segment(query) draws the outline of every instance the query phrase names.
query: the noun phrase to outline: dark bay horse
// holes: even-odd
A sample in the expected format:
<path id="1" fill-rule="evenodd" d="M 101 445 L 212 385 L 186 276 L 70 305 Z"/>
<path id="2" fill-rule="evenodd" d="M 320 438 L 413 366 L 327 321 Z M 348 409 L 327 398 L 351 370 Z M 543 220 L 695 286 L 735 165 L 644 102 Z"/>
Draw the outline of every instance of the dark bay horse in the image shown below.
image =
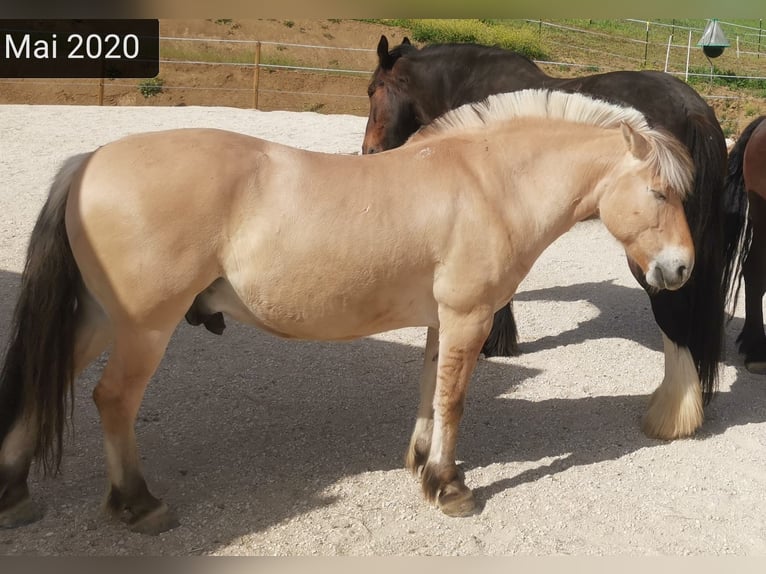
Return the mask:
<path id="1" fill-rule="evenodd" d="M 766 120 L 766 115 L 755 119 L 745 128 L 730 152 L 726 182 L 727 188 L 731 196 L 747 196 L 749 204 L 747 238 L 743 243 L 746 247 L 740 255 L 740 261 L 745 287 L 745 323 L 737 339 L 739 350 L 744 356 L 746 368 L 751 372 L 766 374 L 766 334 L 764 333 L 762 300 L 766 289 Z"/>
<path id="2" fill-rule="evenodd" d="M 734 257 L 744 233 L 746 202 L 734 196 L 728 204 L 729 216 L 724 215 L 724 180 L 727 156 L 724 136 L 713 111 L 695 91 L 682 81 L 662 72 L 613 72 L 569 79 L 548 76 L 528 58 L 508 50 L 472 44 L 438 44 L 418 49 L 405 38 L 402 44 L 390 50 L 386 37 L 382 36 L 377 48 L 379 63 L 369 83 L 370 112 L 363 145 L 363 154 L 376 153 L 402 145 L 417 130 L 448 110 L 493 94 L 540 87 L 588 94 L 605 100 L 627 104 L 642 112 L 651 124 L 668 130 L 687 146 L 696 167 L 694 190 L 684 204 L 695 243 L 697 262 L 693 276 L 683 289 L 673 292 L 653 292 L 647 285 L 635 263 L 628 258 L 630 268 L 639 283 L 647 290 L 655 318 L 664 336 L 665 379 L 689 378 L 702 387 L 705 404 L 709 401 L 717 386 L 719 363 L 722 358 L 726 303 L 736 266 Z M 498 311 L 492 331 L 483 349 L 486 356 L 516 354 L 516 329 L 510 305 Z M 646 417 L 643 432 L 652 437 L 670 439 L 691 435 L 702 421 L 660 421 L 659 417 Z M 669 387 L 663 383 L 656 391 L 651 404 Z"/>
<path id="3" fill-rule="evenodd" d="M 26 478 L 34 459 L 53 472 L 61 462 L 62 439 L 74 378 L 106 348 L 110 355 L 93 393 L 103 428 L 109 484 L 106 506 L 140 532 L 158 533 L 177 524 L 168 506 L 149 492 L 142 469 L 133 425 L 147 386 L 176 327 L 192 305 L 201 320 L 220 312 L 285 338 L 344 340 L 404 327 L 425 326 L 428 330 L 418 413 L 406 459 L 409 470 L 420 472 L 424 496 L 451 516 L 474 512 L 474 497 L 455 464 L 458 431 L 469 381 L 496 310 L 505 305 L 542 250 L 578 221 L 598 211 L 604 224 L 642 271 L 642 279 L 655 290 L 679 290 L 689 278 L 695 264 L 694 246 L 682 205 L 693 182 L 693 164 L 683 144 L 666 131 L 651 128 L 638 111 L 573 94 L 526 89 L 455 110 L 419 133 L 410 145 L 384 154 L 357 156 L 310 152 L 222 130 L 192 129 L 136 134 L 67 160 L 55 178 L 31 237 L 6 359 L 0 372 L 0 526 L 16 526 L 39 518 L 41 512 L 30 497 Z M 702 404 L 698 386 L 675 387 L 656 411 L 670 418 L 699 416 Z M 493 247 L 476 253 L 477 239 Z"/>

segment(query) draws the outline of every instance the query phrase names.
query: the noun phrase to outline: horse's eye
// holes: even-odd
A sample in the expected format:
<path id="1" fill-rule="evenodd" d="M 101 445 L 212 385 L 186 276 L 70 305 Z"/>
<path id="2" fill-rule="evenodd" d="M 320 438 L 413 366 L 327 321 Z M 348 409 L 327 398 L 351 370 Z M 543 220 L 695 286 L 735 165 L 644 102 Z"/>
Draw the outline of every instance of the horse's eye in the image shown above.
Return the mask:
<path id="1" fill-rule="evenodd" d="M 658 190 L 650 189 L 650 190 L 654 196 L 658 201 L 667 201 L 667 195 L 663 192 Z"/>

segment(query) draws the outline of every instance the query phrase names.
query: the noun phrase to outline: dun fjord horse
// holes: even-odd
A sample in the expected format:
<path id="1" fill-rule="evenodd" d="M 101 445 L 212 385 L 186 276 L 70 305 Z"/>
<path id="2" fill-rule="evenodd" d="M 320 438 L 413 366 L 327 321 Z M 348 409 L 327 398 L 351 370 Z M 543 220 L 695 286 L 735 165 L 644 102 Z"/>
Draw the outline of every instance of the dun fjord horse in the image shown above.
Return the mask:
<path id="1" fill-rule="evenodd" d="M 663 334 L 665 358 L 665 378 L 653 396 L 642 428 L 648 436 L 669 439 L 691 435 L 702 423 L 702 410 L 698 418 L 690 419 L 661 407 L 662 413 L 653 413 L 652 408 L 666 400 L 665 395 L 694 386 L 701 386 L 704 404 L 708 402 L 717 386 L 719 363 L 722 358 L 726 302 L 737 258 L 728 255 L 737 250 L 744 229 L 746 204 L 735 197 L 729 208 L 734 211 L 727 221 L 723 208 L 723 183 L 726 167 L 726 149 L 724 136 L 712 110 L 693 89 L 680 80 L 661 72 L 614 72 L 569 79 L 550 77 L 526 57 L 498 48 L 469 44 L 433 45 L 418 49 L 407 41 L 389 51 L 387 38 L 383 35 L 377 48 L 379 63 L 369 84 L 370 112 L 363 145 L 363 153 L 374 153 L 402 145 L 411 134 L 448 110 L 470 102 L 478 101 L 491 94 L 543 87 L 586 94 L 629 105 L 643 113 L 651 125 L 663 127 L 685 144 L 695 162 L 696 174 L 693 192 L 685 199 L 684 206 L 695 243 L 697 261 L 694 274 L 682 290 L 657 292 L 647 288 L 640 269 L 628 258 L 630 268 L 637 280 L 648 292 L 655 318 Z M 492 331 L 482 350 L 487 356 L 517 354 L 515 322 L 509 305 L 498 311 Z M 492 249 L 488 243 L 477 246 L 477 250 Z"/>
<path id="2" fill-rule="evenodd" d="M 145 389 L 177 324 L 191 307 L 201 319 L 220 312 L 283 337 L 338 341 L 409 326 L 428 326 L 420 405 L 405 464 L 414 472 L 420 471 L 424 495 L 451 516 L 471 513 L 476 505 L 455 464 L 457 434 L 469 380 L 495 311 L 507 303 L 541 251 L 576 222 L 597 212 L 654 289 L 679 290 L 692 272 L 695 251 L 681 203 L 693 184 L 693 166 L 684 146 L 666 132 L 650 129 L 641 113 L 577 95 L 527 90 L 457 109 L 421 132 L 410 146 L 374 156 L 345 156 L 308 152 L 230 132 L 195 129 L 137 134 L 68 160 L 58 174 L 32 234 L 9 349 L 0 380 L 0 522 L 7 526 L 31 521 L 40 515 L 28 494 L 27 477 L 33 459 L 40 459 L 45 469 L 56 470 L 61 460 L 62 432 L 74 376 L 110 345 L 110 356 L 93 394 L 102 421 L 110 485 L 106 507 L 117 513 L 127 511 L 132 529 L 153 534 L 175 525 L 169 508 L 149 492 L 139 462 L 133 424 Z M 673 397 L 695 416 L 694 389 L 686 388 Z M 665 405 L 673 413 L 681 406 Z"/>
<path id="3" fill-rule="evenodd" d="M 730 152 L 726 184 L 732 196 L 740 196 L 747 192 L 749 207 L 748 239 L 744 243 L 750 247 L 740 254 L 740 258 L 745 286 L 745 324 L 737 339 L 740 352 L 744 354 L 746 368 L 753 372 L 766 374 L 766 334 L 764 333 L 762 300 L 766 289 L 766 121 L 766 116 L 761 116 L 749 124 L 742 133 Z"/>

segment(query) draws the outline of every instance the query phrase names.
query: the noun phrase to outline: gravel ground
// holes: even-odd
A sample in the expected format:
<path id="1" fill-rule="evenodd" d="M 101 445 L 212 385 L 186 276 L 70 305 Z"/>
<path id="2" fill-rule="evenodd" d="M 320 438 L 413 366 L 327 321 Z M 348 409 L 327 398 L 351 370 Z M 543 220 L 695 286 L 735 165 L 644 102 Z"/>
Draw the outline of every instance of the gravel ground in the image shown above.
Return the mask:
<path id="1" fill-rule="evenodd" d="M 223 338 L 182 324 L 142 404 L 137 430 L 150 487 L 177 510 L 182 526 L 154 538 L 135 534 L 103 517 L 99 508 L 106 484 L 100 428 L 90 394 L 104 361 L 97 362 L 77 382 L 74 437 L 66 442 L 62 476 L 31 481 L 34 494 L 47 508 L 43 521 L 18 529 L 0 531 L 0 554 L 111 555 L 333 555 L 766 554 L 766 390 L 762 379 L 746 373 L 732 343 L 743 322 L 740 307 L 728 327 L 728 361 L 722 370 L 721 391 L 706 411 L 706 423 L 694 438 L 667 443 L 643 437 L 638 426 L 649 396 L 663 376 L 661 340 L 646 297 L 630 275 L 622 251 L 597 220 L 579 224 L 546 251 L 522 285 L 515 304 L 524 353 L 519 358 L 480 360 L 473 377 L 457 451 L 483 510 L 472 518 L 450 519 L 422 501 L 417 481 L 403 469 L 402 458 L 414 420 L 424 332 L 418 329 L 401 330 L 348 343 L 287 342 L 231 322 Z M 181 126 L 212 126 L 235 130 L 309 149 L 356 154 L 361 146 L 365 118 L 218 108 L 115 108 L 0 105 L 0 344 L 4 347 L 29 233 L 60 160 L 130 133 Z"/>

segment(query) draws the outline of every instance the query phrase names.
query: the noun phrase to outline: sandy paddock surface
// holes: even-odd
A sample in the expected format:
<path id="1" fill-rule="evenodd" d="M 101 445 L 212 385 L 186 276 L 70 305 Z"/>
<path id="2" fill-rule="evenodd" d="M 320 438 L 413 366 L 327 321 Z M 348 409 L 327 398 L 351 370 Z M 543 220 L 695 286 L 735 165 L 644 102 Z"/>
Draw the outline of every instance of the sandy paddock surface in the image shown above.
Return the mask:
<path id="1" fill-rule="evenodd" d="M 642 436 L 639 423 L 651 392 L 663 377 L 661 340 L 645 295 L 629 273 L 622 251 L 597 220 L 579 224 L 544 253 L 520 289 L 515 306 L 524 355 L 516 358 L 480 360 L 473 378 L 457 450 L 483 510 L 464 520 L 448 518 L 422 500 L 417 481 L 403 469 L 402 457 L 414 422 L 424 331 L 410 328 L 348 343 L 287 342 L 231 322 L 223 337 L 181 324 L 144 401 L 136 427 L 150 488 L 178 511 L 182 526 L 156 537 L 141 536 L 105 519 L 99 508 L 107 479 L 99 423 L 90 395 L 103 360 L 89 369 L 77 383 L 74 438 L 66 441 L 62 476 L 32 480 L 33 495 L 46 506 L 44 520 L 16 530 L 0 530 L 0 554 L 161 554 L 334 555 L 765 554 L 766 542 L 766 380 L 746 373 L 732 343 L 743 322 L 740 308 L 728 327 L 728 361 L 722 371 L 721 391 L 706 411 L 706 423 L 694 438 L 668 443 Z M 235 130 L 300 147 L 351 154 L 360 150 L 365 118 L 218 108 L 116 108 L 7 105 L 0 107 L 0 344 L 4 348 L 29 234 L 58 164 L 70 154 L 86 151 L 128 133 L 184 126 L 208 126 Z"/>

